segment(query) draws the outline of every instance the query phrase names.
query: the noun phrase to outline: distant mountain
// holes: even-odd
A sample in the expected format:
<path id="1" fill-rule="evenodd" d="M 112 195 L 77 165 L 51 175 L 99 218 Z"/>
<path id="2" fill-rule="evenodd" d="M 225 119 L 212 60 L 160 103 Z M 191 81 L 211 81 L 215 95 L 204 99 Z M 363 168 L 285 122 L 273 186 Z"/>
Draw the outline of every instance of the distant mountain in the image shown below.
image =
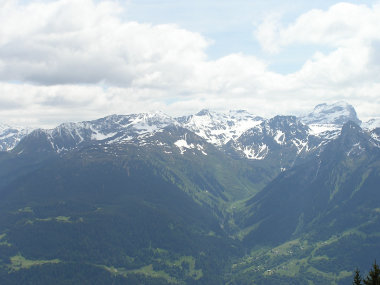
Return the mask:
<path id="1" fill-rule="evenodd" d="M 18 144 L 20 140 L 28 134 L 31 130 L 26 128 L 14 127 L 4 124 L 0 124 L 0 151 L 8 151 L 12 149 Z"/>
<path id="2" fill-rule="evenodd" d="M 30 133 L 17 149 L 22 149 L 31 145 L 30 151 L 38 150 L 41 145 L 45 149 L 60 153 L 75 148 L 80 145 L 84 145 L 96 141 L 104 141 L 123 142 L 138 138 L 143 142 L 145 137 L 150 136 L 161 130 L 168 125 L 177 125 L 176 121 L 162 113 L 158 112 L 154 113 L 147 113 L 128 115 L 112 115 L 98 120 L 76 123 L 65 123 L 53 129 L 37 129 Z"/>
<path id="3" fill-rule="evenodd" d="M 362 266 L 367 264 L 366 257 L 374 258 L 380 250 L 379 230 L 380 226 L 380 214 L 379 210 L 380 200 L 380 144 L 353 122 L 346 122 L 338 138 L 328 143 L 320 154 L 308 161 L 282 173 L 255 196 L 247 201 L 236 220 L 240 222 L 245 234 L 244 241 L 247 245 L 256 247 L 263 246 L 272 246 L 272 250 L 241 267 L 238 272 L 249 278 L 262 279 L 252 268 L 259 266 L 270 268 L 271 275 L 283 276 L 289 266 L 294 266 L 303 282 L 318 280 L 325 284 L 330 284 L 335 277 L 341 274 L 337 281 L 342 285 L 348 282 L 343 271 L 350 271 L 354 264 Z M 317 275 L 318 270 L 327 273 L 324 277 Z M 275 284 L 274 279 L 272 283 L 267 280 L 265 284 Z M 307 260 L 302 260 L 307 256 Z"/>
<path id="4" fill-rule="evenodd" d="M 299 118 L 292 116 L 278 116 L 268 119 L 255 116 L 245 111 L 216 112 L 205 110 L 193 115 L 175 118 L 159 112 L 125 115 L 113 115 L 91 121 L 62 124 L 52 129 L 25 130 L 1 125 L 0 178 L 0 283 L 9 284 L 60 284 L 253 284 L 322 284 L 341 285 L 351 282 L 351 271 L 358 266 L 366 269 L 380 250 L 380 195 L 380 131 L 375 120 L 360 124 L 354 109 L 346 103 L 319 104 L 310 115 Z"/>
<path id="5" fill-rule="evenodd" d="M 214 112 L 205 109 L 196 114 L 184 117 L 177 118 L 177 121 L 182 124 L 182 126 L 192 131 L 205 139 L 209 142 L 217 146 L 223 146 L 231 140 L 235 140 L 241 136 L 245 131 L 261 123 L 264 119 L 260 117 L 254 116 L 243 110 L 231 111 L 227 114 Z"/>
<path id="6" fill-rule="evenodd" d="M 251 114 L 243 110 L 231 111 L 227 113 L 219 113 L 204 109 L 195 115 L 173 118 L 161 112 L 124 115 L 113 115 L 98 120 L 75 123 L 65 123 L 51 130 L 36 130 L 32 136 L 44 133 L 46 144 L 50 145 L 53 151 L 59 152 L 74 148 L 78 145 L 93 141 L 109 140 L 112 138 L 116 141 L 125 141 L 144 137 L 159 131 L 164 127 L 170 125 L 178 125 L 193 132 L 219 148 L 227 147 L 227 149 L 235 148 L 237 152 L 249 159 L 258 160 L 264 159 L 270 151 L 267 144 L 259 139 L 259 133 L 264 130 L 266 138 L 272 136 L 271 140 L 280 145 L 277 137 L 282 133 L 287 134 L 280 139 L 292 137 L 292 142 L 299 151 L 316 148 L 313 138 L 310 146 L 305 144 L 307 136 L 323 141 L 328 141 L 337 137 L 343 124 L 348 121 L 352 121 L 360 125 L 360 122 L 353 107 L 345 102 L 339 102 L 331 105 L 323 104 L 316 106 L 313 112 L 306 116 L 299 118 L 299 122 L 293 122 L 293 126 L 279 123 L 272 131 L 271 129 L 274 122 L 291 116 L 277 116 L 268 120 Z M 8 151 L 14 148 L 22 138 L 32 131 L 0 125 L 0 150 Z M 363 128 L 374 129 L 377 121 L 373 120 L 363 124 Z M 296 132 L 302 137 L 298 137 L 288 132 L 291 127 L 295 131 L 295 126 L 300 127 Z M 251 134 L 254 138 L 249 138 Z"/>
<path id="7" fill-rule="evenodd" d="M 29 134 L 24 131 L 12 130 L 8 128 L 0 142 L 9 150 L 14 149 L 15 152 L 34 152 L 49 151 L 57 153 L 66 152 L 76 148 L 97 143 L 110 145 L 115 144 L 131 144 L 138 145 L 151 144 L 162 150 L 163 145 L 167 146 L 166 152 L 171 153 L 171 147 L 175 146 L 182 154 L 186 151 L 193 149 L 205 154 L 200 145 L 191 145 L 183 138 L 179 138 L 170 145 L 161 141 L 152 142 L 151 138 L 157 133 L 163 132 L 166 127 L 171 126 L 181 127 L 197 135 L 235 159 L 244 159 L 255 161 L 256 165 L 261 165 L 266 173 L 272 178 L 279 173 L 308 158 L 311 154 L 320 152 L 328 142 L 337 138 L 341 130 L 341 124 L 350 120 L 359 123 L 356 113 L 352 106 L 342 101 L 331 105 L 323 104 L 316 106 L 313 112 L 306 116 L 299 118 L 292 116 L 276 116 L 270 119 L 261 118 L 242 110 L 219 113 L 204 109 L 195 115 L 173 118 L 161 112 L 126 115 L 112 115 L 97 120 L 74 123 L 65 123 L 53 129 L 37 129 Z M 378 136 L 377 131 L 368 129 L 375 140 Z M 370 121 L 367 126 L 374 126 L 376 121 Z M 16 148 L 18 141 L 22 141 Z M 7 132 L 10 134 L 8 139 Z"/>
<path id="8" fill-rule="evenodd" d="M 377 141 L 380 142 L 380 128 L 377 128 L 373 129 L 370 133 L 372 138 Z"/>
<path id="9" fill-rule="evenodd" d="M 258 226 L 251 238 L 246 239 L 255 242 L 260 241 L 253 236 L 257 235 L 264 237 L 262 242 L 270 242 L 270 237 L 275 241 L 283 241 L 299 234 L 302 229 L 299 224 L 299 217 L 303 215 L 303 227 L 307 227 L 308 223 L 312 222 L 315 229 L 316 218 L 331 213 L 338 204 L 353 204 L 363 192 L 359 191 L 368 177 L 369 172 L 376 176 L 376 165 L 380 158 L 380 143 L 374 140 L 356 124 L 352 122 L 348 122 L 343 126 L 341 135 L 335 140 L 328 143 L 322 152 L 312 160 L 298 166 L 280 175 L 262 191 L 246 204 L 252 208 L 251 218 L 247 220 L 247 226 L 257 223 L 263 218 L 270 222 Z M 347 213 L 340 218 L 349 217 L 354 208 L 346 207 Z M 275 235 L 264 231 L 282 229 Z M 371 189 L 373 197 L 377 197 L 377 187 Z M 363 217 L 362 223 L 366 222 L 367 218 Z M 356 204 L 358 209 L 364 205 Z M 352 223 L 346 227 L 355 227 Z M 326 226 L 323 222 L 320 226 Z"/>
<path id="10" fill-rule="evenodd" d="M 355 109 L 350 105 L 345 102 L 338 102 L 333 104 L 329 105 L 325 103 L 317 105 L 311 113 L 305 116 L 301 117 L 301 121 L 306 124 L 332 124 L 341 126 L 348 121 L 352 121 L 359 125 L 362 123 L 357 117 Z"/>
<path id="11" fill-rule="evenodd" d="M 97 122 L 98 129 L 91 123 L 62 125 L 52 130 L 37 130 L 28 135 L 11 152 L 0 152 L 0 284 L 19 284 L 26 280 L 39 284 L 49 284 L 58 277 L 61 283 L 106 284 L 161 284 L 224 284 L 224 270 L 231 258 L 241 253 L 241 248 L 227 234 L 229 214 L 226 210 L 231 202 L 247 197 L 259 191 L 256 180 L 267 181 L 265 176 L 244 161 L 235 161 L 201 137 L 170 120 L 166 124 L 152 119 L 154 115 L 127 117 L 107 117 Z"/>
<path id="12" fill-rule="evenodd" d="M 277 116 L 269 120 L 265 120 L 260 124 L 244 132 L 239 138 L 234 141 L 230 141 L 228 146 L 236 151 L 246 158 L 256 160 L 271 161 L 277 164 L 277 168 L 285 169 L 293 165 L 296 160 L 318 149 L 323 143 L 323 139 L 310 133 L 309 127 L 298 121 L 296 117 L 292 116 Z"/>
<path id="13" fill-rule="evenodd" d="M 372 130 L 378 128 L 380 128 L 380 118 L 375 118 L 377 119 L 372 119 L 366 122 L 363 122 L 361 125 L 361 126 L 363 129 Z"/>

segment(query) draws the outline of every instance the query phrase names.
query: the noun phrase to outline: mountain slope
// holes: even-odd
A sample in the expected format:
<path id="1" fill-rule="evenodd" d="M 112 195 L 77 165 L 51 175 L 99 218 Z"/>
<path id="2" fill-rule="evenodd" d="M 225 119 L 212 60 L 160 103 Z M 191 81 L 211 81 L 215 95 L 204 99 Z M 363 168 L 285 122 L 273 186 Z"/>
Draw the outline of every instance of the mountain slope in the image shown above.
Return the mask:
<path id="1" fill-rule="evenodd" d="M 316 147 L 313 139 L 310 146 L 305 136 L 313 136 L 324 143 L 337 137 L 343 124 L 350 120 L 359 124 L 360 122 L 353 107 L 345 102 L 339 102 L 331 105 L 321 104 L 315 107 L 314 111 L 306 116 L 297 118 L 297 122 L 292 122 L 293 127 L 285 122 L 294 120 L 295 117 L 285 116 L 277 116 L 269 120 L 255 116 L 243 110 L 233 111 L 226 113 L 220 113 L 207 110 L 203 110 L 196 114 L 177 118 L 172 118 L 160 112 L 125 115 L 113 115 L 96 120 L 77 123 L 65 123 L 51 130 L 38 130 L 34 132 L 45 133 L 46 143 L 51 145 L 52 151 L 59 152 L 68 150 L 92 141 L 100 141 L 112 138 L 116 141 L 127 141 L 131 139 L 139 139 L 159 131 L 163 128 L 170 125 L 180 126 L 198 135 L 218 148 L 225 149 L 233 156 L 235 152 L 239 156 L 254 160 L 262 160 L 270 151 L 267 144 L 263 139 L 271 137 L 278 145 L 284 143 L 279 141 L 282 133 L 287 133 L 296 126 L 300 137 L 287 134 L 286 138 L 293 137 L 292 143 L 298 148 L 296 154 L 300 152 L 300 148 L 304 148 L 301 152 Z M 21 139 L 27 135 L 30 130 L 15 129 L 5 125 L 0 128 L 0 149 L 9 151 L 14 148 Z M 363 124 L 363 127 L 367 126 L 373 129 L 376 122 L 373 120 Z M 265 136 L 259 134 L 265 129 Z M 276 126 L 272 126 L 275 121 L 278 121 Z M 306 124 L 310 129 L 305 129 Z"/>
<path id="2" fill-rule="evenodd" d="M 189 129 L 209 142 L 219 147 L 224 145 L 231 140 L 234 140 L 241 136 L 245 131 L 261 123 L 264 119 L 260 117 L 254 116 L 246 111 L 242 110 L 232 111 L 228 113 L 219 113 L 204 109 L 196 114 L 184 117 L 180 117 L 176 119 L 183 127 Z"/>
<path id="3" fill-rule="evenodd" d="M 192 132 L 173 123 L 148 132 L 141 132 L 137 129 L 122 128 L 117 134 L 98 140 L 92 139 L 90 134 L 84 135 L 92 129 L 80 129 L 77 125 L 63 126 L 53 130 L 36 130 L 26 137 L 11 151 L 0 156 L 0 175 L 7 178 L 0 186 L 0 234 L 2 238 L 1 246 L 6 247 L 0 267 L 8 283 L 17 283 L 32 272 L 43 272 L 46 278 L 53 278 L 52 271 L 66 276 L 71 264 L 77 264 L 79 269 L 67 275 L 78 283 L 84 272 L 90 271 L 110 283 L 114 275 L 123 282 L 129 282 L 132 277 L 141 280 L 134 284 L 158 282 L 180 284 L 220 284 L 224 277 L 224 270 L 230 259 L 240 253 L 240 246 L 228 236 L 230 214 L 228 210 L 232 202 L 247 197 L 260 190 L 263 183 L 271 178 L 265 171 L 246 162 L 232 159 L 216 147 Z M 30 264 L 39 264 L 43 267 L 22 268 Z M 75 141 L 76 133 L 84 139 Z"/>
<path id="4" fill-rule="evenodd" d="M 335 207 L 352 213 L 354 208 L 347 209 L 347 205 L 351 206 L 356 202 L 361 201 L 365 202 L 368 194 L 363 189 L 371 179 L 378 179 L 377 169 L 380 157 L 380 145 L 354 123 L 350 122 L 343 126 L 342 133 L 338 139 L 328 144 L 321 154 L 305 164 L 296 167 L 282 174 L 266 187 L 263 191 L 247 202 L 247 206 L 252 208 L 251 217 L 245 223 L 254 224 L 265 218 L 272 229 L 280 230 L 280 234 L 271 234 L 259 226 L 251 238 L 255 240 L 254 235 L 265 236 L 262 241 L 269 241 L 268 236 L 272 237 L 274 242 L 282 242 L 290 238 L 313 221 L 312 228 L 316 227 L 316 217 L 327 214 L 333 215 Z M 374 187 L 371 194 L 374 198 L 371 203 L 380 202 L 380 194 Z M 301 214 L 304 226 L 299 224 Z M 365 207 L 362 203 L 356 207 Z M 347 218 L 352 214 L 340 217 Z"/>
<path id="5" fill-rule="evenodd" d="M 18 144 L 20 140 L 28 134 L 28 133 L 32 131 L 29 129 L 16 127 L 12 127 L 8 125 L 0 123 L 0 151 L 8 151 L 12 149 Z"/>
<path id="6" fill-rule="evenodd" d="M 1 207 L 0 229 L 2 240 L 2 270 L 10 269 L 9 279 L 16 284 L 29 272 L 26 264 L 45 264 L 38 268 L 44 272 L 44 278 L 52 278 L 54 272 L 68 275 L 66 271 L 69 265 L 74 264 L 79 268 L 69 275 L 76 284 L 85 270 L 95 271 L 111 283 L 115 275 L 124 282 L 135 276 L 146 281 L 151 278 L 167 283 L 220 284 L 224 267 L 230 256 L 238 254 L 233 242 L 229 239 L 220 227 L 220 222 L 211 207 L 194 199 L 179 186 L 182 179 L 150 159 L 154 156 L 144 156 L 144 152 L 131 147 L 116 155 L 96 146 L 90 146 L 43 162 L 37 169 L 18 178 L 0 189 Z M 188 191 L 195 191 L 197 187 L 189 185 Z M 86 275 L 89 282 L 95 278 Z M 222 190 L 215 187 L 209 192 Z M 89 268 L 83 269 L 85 263 Z"/>
<path id="7" fill-rule="evenodd" d="M 298 121 L 296 117 L 292 116 L 277 116 L 271 119 L 263 121 L 260 125 L 254 127 L 245 132 L 235 141 L 230 143 L 227 147 L 234 149 L 244 157 L 244 156 L 250 159 L 259 160 L 274 161 L 278 168 L 284 169 L 293 165 L 297 158 L 302 157 L 316 149 L 322 143 L 322 139 L 316 136 L 310 135 L 310 131 L 308 127 Z"/>
<path id="8" fill-rule="evenodd" d="M 111 140 L 115 142 L 121 142 L 139 138 L 143 141 L 144 137 L 149 136 L 161 131 L 164 127 L 177 124 L 175 120 L 164 114 L 159 112 L 147 113 L 127 115 L 113 115 L 103 118 L 97 120 L 77 123 L 65 123 L 53 129 L 38 129 L 33 131 L 21 141 L 21 145 L 17 147 L 18 151 L 22 151 L 32 152 L 41 150 L 44 151 L 50 151 L 59 153 L 70 150 L 82 145 L 86 145 L 98 141 Z"/>
<path id="9" fill-rule="evenodd" d="M 254 267 L 260 264 L 281 280 L 285 280 L 290 273 L 282 269 L 292 267 L 292 272 L 297 275 L 301 283 L 319 280 L 324 284 L 329 284 L 335 279 L 344 285 L 350 275 L 349 271 L 356 266 L 367 266 L 366 258 L 376 258 L 375 254 L 380 250 L 379 243 L 380 213 L 378 209 L 380 202 L 380 194 L 378 186 L 380 182 L 380 144 L 353 122 L 348 122 L 343 126 L 341 134 L 337 139 L 329 143 L 318 156 L 281 174 L 265 188 L 246 203 L 246 207 L 237 218 L 247 233 L 243 240 L 248 247 L 271 246 L 272 250 L 257 256 L 254 263 L 250 262 L 238 270 L 244 271 L 247 266 Z M 263 274 L 249 270 L 248 276 L 260 279 Z M 273 284 L 269 282 L 262 284 Z"/>
<path id="10" fill-rule="evenodd" d="M 74 284 L 250 284 L 344 284 L 349 283 L 354 267 L 367 268 L 380 250 L 379 230 L 380 136 L 379 128 L 363 124 L 363 129 L 349 118 L 357 119 L 349 104 L 320 105 L 308 118 L 310 124 L 295 116 L 276 116 L 270 119 L 255 117 L 244 111 L 235 111 L 225 114 L 204 110 L 194 115 L 174 119 L 161 113 L 114 115 L 92 121 L 63 124 L 51 130 L 38 129 L 22 137 L 16 146 L 0 153 L 0 284 L 49 284 L 53 283 Z"/>

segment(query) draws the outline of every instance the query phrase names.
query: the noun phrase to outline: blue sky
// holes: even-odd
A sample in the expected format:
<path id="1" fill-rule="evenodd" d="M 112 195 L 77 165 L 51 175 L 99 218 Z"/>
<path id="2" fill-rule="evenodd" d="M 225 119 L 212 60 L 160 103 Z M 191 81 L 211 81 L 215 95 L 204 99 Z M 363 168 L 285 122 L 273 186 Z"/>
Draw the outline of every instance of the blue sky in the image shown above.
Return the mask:
<path id="1" fill-rule="evenodd" d="M 15 124 L 51 127 L 61 122 L 88 120 L 115 113 L 122 114 L 155 110 L 159 109 L 173 116 L 193 113 L 203 108 L 225 111 L 229 109 L 245 109 L 257 115 L 268 117 L 278 114 L 300 114 L 310 111 L 316 104 L 346 101 L 353 104 L 362 120 L 380 116 L 380 35 L 377 30 L 380 25 L 380 1 L 242 1 L 207 1 L 141 0 L 137 1 L 87 0 L 62 0 L 34 1 L 0 0 L 0 122 Z"/>
<path id="2" fill-rule="evenodd" d="M 126 18 L 134 21 L 156 24 L 174 23 L 189 30 L 200 33 L 213 42 L 206 51 L 211 60 L 233 53 L 241 53 L 258 56 L 267 60 L 270 64 L 271 70 L 282 73 L 287 73 L 297 71 L 310 56 L 318 50 L 326 52 L 330 49 L 321 45 L 308 45 L 292 46 L 277 54 L 269 54 L 263 51 L 253 33 L 256 26 L 260 24 L 265 18 L 274 15 L 280 18 L 284 25 L 289 24 L 300 15 L 313 9 L 327 9 L 340 1 L 323 0 L 319 1 L 307 1 L 303 0 L 285 1 L 274 0 L 260 1 L 239 0 L 231 1 L 220 0 L 216 1 L 199 0 L 193 1 L 177 1 L 173 0 L 161 1 L 143 0 L 135 1 L 127 1 Z M 371 5 L 375 1 L 362 1 L 344 1 L 348 3 Z"/>

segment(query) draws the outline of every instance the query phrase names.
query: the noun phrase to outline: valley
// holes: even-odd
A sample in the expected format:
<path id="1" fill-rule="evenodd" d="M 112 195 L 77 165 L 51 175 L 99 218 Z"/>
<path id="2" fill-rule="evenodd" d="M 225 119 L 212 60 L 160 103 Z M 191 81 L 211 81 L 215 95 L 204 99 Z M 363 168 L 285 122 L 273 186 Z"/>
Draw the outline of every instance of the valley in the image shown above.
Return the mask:
<path id="1" fill-rule="evenodd" d="M 351 284 L 355 268 L 367 269 L 380 252 L 380 126 L 374 121 L 360 122 L 352 105 L 342 102 L 318 105 L 311 113 L 301 117 L 280 115 L 267 119 L 255 116 L 245 111 L 215 112 L 205 109 L 194 115 L 173 118 L 160 112 L 128 115 L 113 115 L 93 121 L 62 124 L 52 129 L 26 129 L 1 125 L 0 132 L 0 267 L 0 282 L 6 284 L 20 284 L 28 279 L 28 284 L 261 284 Z"/>

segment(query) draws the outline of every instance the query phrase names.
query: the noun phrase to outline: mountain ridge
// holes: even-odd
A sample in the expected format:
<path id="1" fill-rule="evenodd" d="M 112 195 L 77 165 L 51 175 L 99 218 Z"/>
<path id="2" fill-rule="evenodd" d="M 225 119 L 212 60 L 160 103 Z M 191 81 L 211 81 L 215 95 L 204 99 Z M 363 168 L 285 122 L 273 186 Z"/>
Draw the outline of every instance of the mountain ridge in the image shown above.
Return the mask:
<path id="1" fill-rule="evenodd" d="M 233 149 L 236 155 L 255 160 L 264 159 L 270 149 L 263 141 L 257 142 L 253 145 L 247 145 L 247 137 L 252 136 L 257 138 L 265 125 L 266 137 L 271 136 L 273 141 L 278 145 L 283 145 L 279 140 L 282 133 L 289 133 L 290 124 L 281 127 L 276 126 L 276 131 L 267 129 L 278 118 L 292 118 L 294 124 L 298 125 L 300 131 L 305 133 L 302 138 L 295 138 L 292 143 L 297 147 L 297 152 L 304 152 L 314 148 L 317 140 L 322 145 L 338 136 L 341 128 L 341 123 L 351 120 L 360 122 L 353 107 L 346 103 L 339 102 L 331 105 L 323 104 L 316 106 L 313 112 L 306 117 L 276 116 L 270 119 L 266 119 L 255 116 L 244 110 L 237 110 L 226 113 L 219 113 L 205 109 L 193 115 L 173 118 L 161 112 L 157 112 L 125 115 L 111 115 L 95 120 L 76 123 L 64 123 L 53 129 L 41 129 L 27 132 L 22 129 L 12 131 L 11 127 L 3 127 L 0 136 L 0 145 L 3 150 L 10 151 L 25 137 L 34 132 L 40 134 L 45 133 L 45 138 L 52 147 L 53 151 L 60 152 L 75 147 L 80 144 L 87 143 L 91 141 L 104 141 L 113 138 L 114 142 L 125 141 L 151 135 L 169 125 L 178 125 L 191 131 L 203 138 L 210 143 L 229 152 Z M 310 136 L 313 141 L 309 146 L 304 136 Z M 326 112 L 330 122 L 325 118 Z M 373 122 L 367 126 L 374 127 Z M 311 123 L 305 125 L 305 120 Z M 321 122 L 321 115 L 325 117 Z M 310 120 L 314 116 L 316 120 Z M 318 110 L 317 115 L 314 111 Z"/>
<path id="2" fill-rule="evenodd" d="M 84 275 L 91 283 L 140 284 L 253 284 L 267 285 L 278 284 L 346 284 L 357 261 L 364 268 L 364 252 L 367 258 L 379 250 L 380 200 L 378 189 L 380 181 L 380 154 L 379 127 L 368 131 L 349 119 L 341 126 L 334 124 L 305 124 L 296 116 L 278 116 L 268 119 L 259 118 L 242 111 L 233 111 L 226 115 L 204 110 L 190 117 L 172 118 L 162 113 L 114 115 L 88 122 L 62 124 L 50 130 L 37 129 L 25 136 L 11 151 L 0 151 L 0 282 L 8 284 L 19 284 L 31 277 L 38 284 L 48 284 L 59 275 L 62 280 L 78 280 Z M 347 250 L 353 247 L 361 250 Z"/>

